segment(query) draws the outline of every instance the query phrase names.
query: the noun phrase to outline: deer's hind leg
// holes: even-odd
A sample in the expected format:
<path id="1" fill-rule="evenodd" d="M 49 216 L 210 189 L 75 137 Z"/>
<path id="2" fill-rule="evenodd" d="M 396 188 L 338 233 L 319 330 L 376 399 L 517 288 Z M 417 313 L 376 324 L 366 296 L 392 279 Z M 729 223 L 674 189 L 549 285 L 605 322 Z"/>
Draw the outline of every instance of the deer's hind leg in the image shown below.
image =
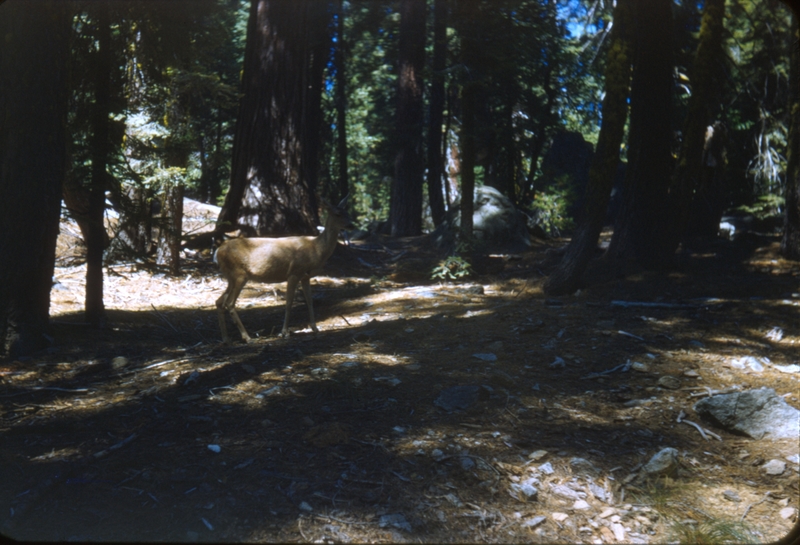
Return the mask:
<path id="1" fill-rule="evenodd" d="M 243 288 L 246 283 L 246 279 L 230 279 L 227 289 L 221 297 L 217 299 L 216 304 L 218 311 L 218 317 L 224 343 L 229 343 L 230 339 L 227 332 L 224 313 L 226 309 L 229 312 L 235 324 L 239 330 L 244 341 L 250 343 L 251 339 L 241 321 L 235 309 L 235 303 Z"/>

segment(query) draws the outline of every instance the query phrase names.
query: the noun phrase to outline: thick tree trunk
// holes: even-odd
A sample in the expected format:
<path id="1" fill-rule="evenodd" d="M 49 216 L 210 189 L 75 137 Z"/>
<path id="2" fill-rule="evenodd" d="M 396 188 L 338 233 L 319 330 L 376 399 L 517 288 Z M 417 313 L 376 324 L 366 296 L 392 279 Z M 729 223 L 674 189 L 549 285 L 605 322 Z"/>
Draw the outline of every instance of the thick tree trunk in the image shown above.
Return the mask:
<path id="1" fill-rule="evenodd" d="M 218 222 L 219 230 L 227 231 L 240 227 L 260 235 L 275 235 L 315 233 L 318 220 L 315 194 L 319 169 L 319 154 L 321 121 L 320 104 L 322 77 L 330 38 L 327 32 L 326 4 L 310 0 L 299 0 L 290 3 L 267 0 L 252 0 L 248 28 L 243 71 L 243 97 L 240 106 L 234 140 L 230 189 L 226 197 Z"/>
<path id="2" fill-rule="evenodd" d="M 628 110 L 627 104 L 631 70 L 631 50 L 629 42 L 630 16 L 628 0 L 618 0 L 614 13 L 605 74 L 605 95 L 602 106 L 602 122 L 596 150 L 591 163 L 586 194 L 586 208 L 583 220 L 576 230 L 564 256 L 558 266 L 548 278 L 544 286 L 545 292 L 549 294 L 563 294 L 572 293 L 579 287 L 582 277 L 595 250 L 605 217 L 611 192 L 619 162 L 619 156 Z"/>
<path id="3" fill-rule="evenodd" d="M 0 194 L 0 326 L 0 352 L 7 351 L 12 357 L 25 355 L 45 346 L 52 340 L 47 334 L 50 300 L 63 180 L 66 166 L 67 63 L 70 23 L 68 4 L 60 1 L 25 2 L 21 0 L 10 0 L 0 7 L 0 36 L 4 37 L 0 51 Z"/>
<path id="4" fill-rule="evenodd" d="M 718 105 L 719 97 L 725 81 L 723 70 L 724 56 L 722 41 L 725 0 L 706 0 L 704 7 L 699 40 L 690 79 L 692 89 L 683 134 L 683 140 L 673 182 L 673 196 L 677 217 L 671 244 L 676 247 L 684 233 L 684 228 L 688 225 L 690 235 L 713 236 L 717 234 L 722 213 L 722 180 L 724 165 L 724 131 L 721 125 L 713 129 L 714 135 L 706 135 Z"/>
<path id="5" fill-rule="evenodd" d="M 184 187 L 183 183 L 174 183 L 164 188 L 161 204 L 161 218 L 158 245 L 156 255 L 156 263 L 167 267 L 171 276 L 179 276 L 181 264 L 180 256 L 182 228 Z"/>
<path id="6" fill-rule="evenodd" d="M 445 100 L 444 73 L 447 49 L 446 42 L 447 10 L 447 0 L 434 0 L 434 35 L 431 90 L 429 110 L 430 114 L 430 122 L 428 136 L 427 171 L 427 178 L 429 201 L 432 219 L 435 226 L 439 226 L 444 220 L 445 214 L 442 179 L 444 173 L 442 153 L 442 135 L 443 113 Z"/>
<path id="7" fill-rule="evenodd" d="M 397 108 L 397 140 L 399 149 L 395 159 L 395 174 L 392 182 L 389 220 L 392 236 L 415 236 L 421 234 L 423 174 L 422 138 L 423 118 L 423 86 L 422 73 L 424 68 L 426 4 L 425 0 L 401 0 L 400 7 L 399 62 Z"/>
<path id="8" fill-rule="evenodd" d="M 791 102 L 789 106 L 790 116 L 790 127 L 787 148 L 787 171 L 785 191 L 785 209 L 784 228 L 781 243 L 781 254 L 788 259 L 800 260 L 800 52 L 797 40 L 800 36 L 798 32 L 798 14 L 796 10 L 792 28 L 795 40 L 791 54 L 790 76 L 791 94 Z"/>
<path id="9" fill-rule="evenodd" d="M 88 213 L 87 230 L 84 234 L 87 251 L 87 262 L 85 304 L 85 318 L 88 323 L 99 327 L 105 323 L 105 312 L 103 298 L 103 254 L 109 240 L 104 226 L 105 202 L 105 193 L 107 186 L 107 165 L 110 153 L 109 115 L 111 107 L 110 85 L 111 69 L 111 38 L 109 4 L 105 2 L 95 4 L 96 10 L 98 48 L 95 69 L 95 94 L 94 111 L 92 117 L 92 144 L 91 157 L 92 163 Z"/>
<path id="10" fill-rule="evenodd" d="M 633 0 L 635 47 L 630 104 L 631 112 L 629 136 L 628 159 L 622 209 L 616 223 L 609 251 L 610 256 L 618 258 L 633 258 L 640 264 L 648 268 L 659 268 L 672 264 L 675 248 L 673 241 L 677 212 L 669 194 L 670 180 L 673 166 L 671 153 L 672 139 L 671 113 L 672 87 L 672 2 L 668 0 Z"/>

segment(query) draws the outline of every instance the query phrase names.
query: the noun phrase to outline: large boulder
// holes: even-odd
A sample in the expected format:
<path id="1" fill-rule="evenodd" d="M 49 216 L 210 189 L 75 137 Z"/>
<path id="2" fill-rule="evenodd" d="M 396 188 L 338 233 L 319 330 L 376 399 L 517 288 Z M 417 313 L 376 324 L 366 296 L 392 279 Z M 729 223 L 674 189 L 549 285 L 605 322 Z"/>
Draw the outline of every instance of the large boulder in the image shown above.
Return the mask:
<path id="1" fill-rule="evenodd" d="M 511 200 L 494 188 L 489 186 L 475 187 L 474 196 L 473 233 L 474 237 L 479 244 L 494 251 L 521 251 L 531 246 L 531 242 L 526 225 L 527 217 L 515 207 Z M 435 244 L 441 248 L 452 246 L 456 234 L 460 228 L 460 199 L 456 199 L 450 208 L 445 220 L 432 234 Z"/>
<path id="2" fill-rule="evenodd" d="M 748 391 L 717 395 L 703 399 L 696 404 L 694 410 L 703 418 L 722 428 L 738 434 L 743 434 L 756 439 L 768 438 L 769 439 L 800 438 L 800 411 L 792 407 L 772 389 L 762 388 Z"/>

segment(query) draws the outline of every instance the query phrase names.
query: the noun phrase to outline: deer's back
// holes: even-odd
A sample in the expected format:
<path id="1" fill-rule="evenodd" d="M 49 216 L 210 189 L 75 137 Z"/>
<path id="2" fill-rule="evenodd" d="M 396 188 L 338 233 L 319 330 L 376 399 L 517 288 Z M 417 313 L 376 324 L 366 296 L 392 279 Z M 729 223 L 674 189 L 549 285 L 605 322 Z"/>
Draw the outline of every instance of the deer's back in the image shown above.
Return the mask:
<path id="1" fill-rule="evenodd" d="M 317 268 L 318 252 L 314 242 L 316 237 L 298 236 L 296 237 L 268 238 L 239 238 L 227 241 L 217 250 L 216 258 L 223 276 L 229 280 L 233 278 L 244 278 L 258 282 L 273 283 L 286 281 L 290 274 L 300 276 L 310 274 L 312 270 Z"/>

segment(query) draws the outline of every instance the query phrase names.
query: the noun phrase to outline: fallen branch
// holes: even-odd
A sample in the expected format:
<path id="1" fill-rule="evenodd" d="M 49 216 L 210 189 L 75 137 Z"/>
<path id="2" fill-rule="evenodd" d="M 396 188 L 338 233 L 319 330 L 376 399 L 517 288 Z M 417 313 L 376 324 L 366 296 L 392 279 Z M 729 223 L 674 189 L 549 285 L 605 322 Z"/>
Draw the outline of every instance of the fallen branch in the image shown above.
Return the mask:
<path id="1" fill-rule="evenodd" d="M 718 435 L 710 431 L 703 428 L 698 424 L 688 420 L 684 420 L 685 413 L 681 410 L 677 418 L 677 423 L 684 423 L 692 426 L 696 428 L 703 438 L 707 441 L 709 440 L 707 434 L 710 435 L 720 441 L 723 439 Z"/>

